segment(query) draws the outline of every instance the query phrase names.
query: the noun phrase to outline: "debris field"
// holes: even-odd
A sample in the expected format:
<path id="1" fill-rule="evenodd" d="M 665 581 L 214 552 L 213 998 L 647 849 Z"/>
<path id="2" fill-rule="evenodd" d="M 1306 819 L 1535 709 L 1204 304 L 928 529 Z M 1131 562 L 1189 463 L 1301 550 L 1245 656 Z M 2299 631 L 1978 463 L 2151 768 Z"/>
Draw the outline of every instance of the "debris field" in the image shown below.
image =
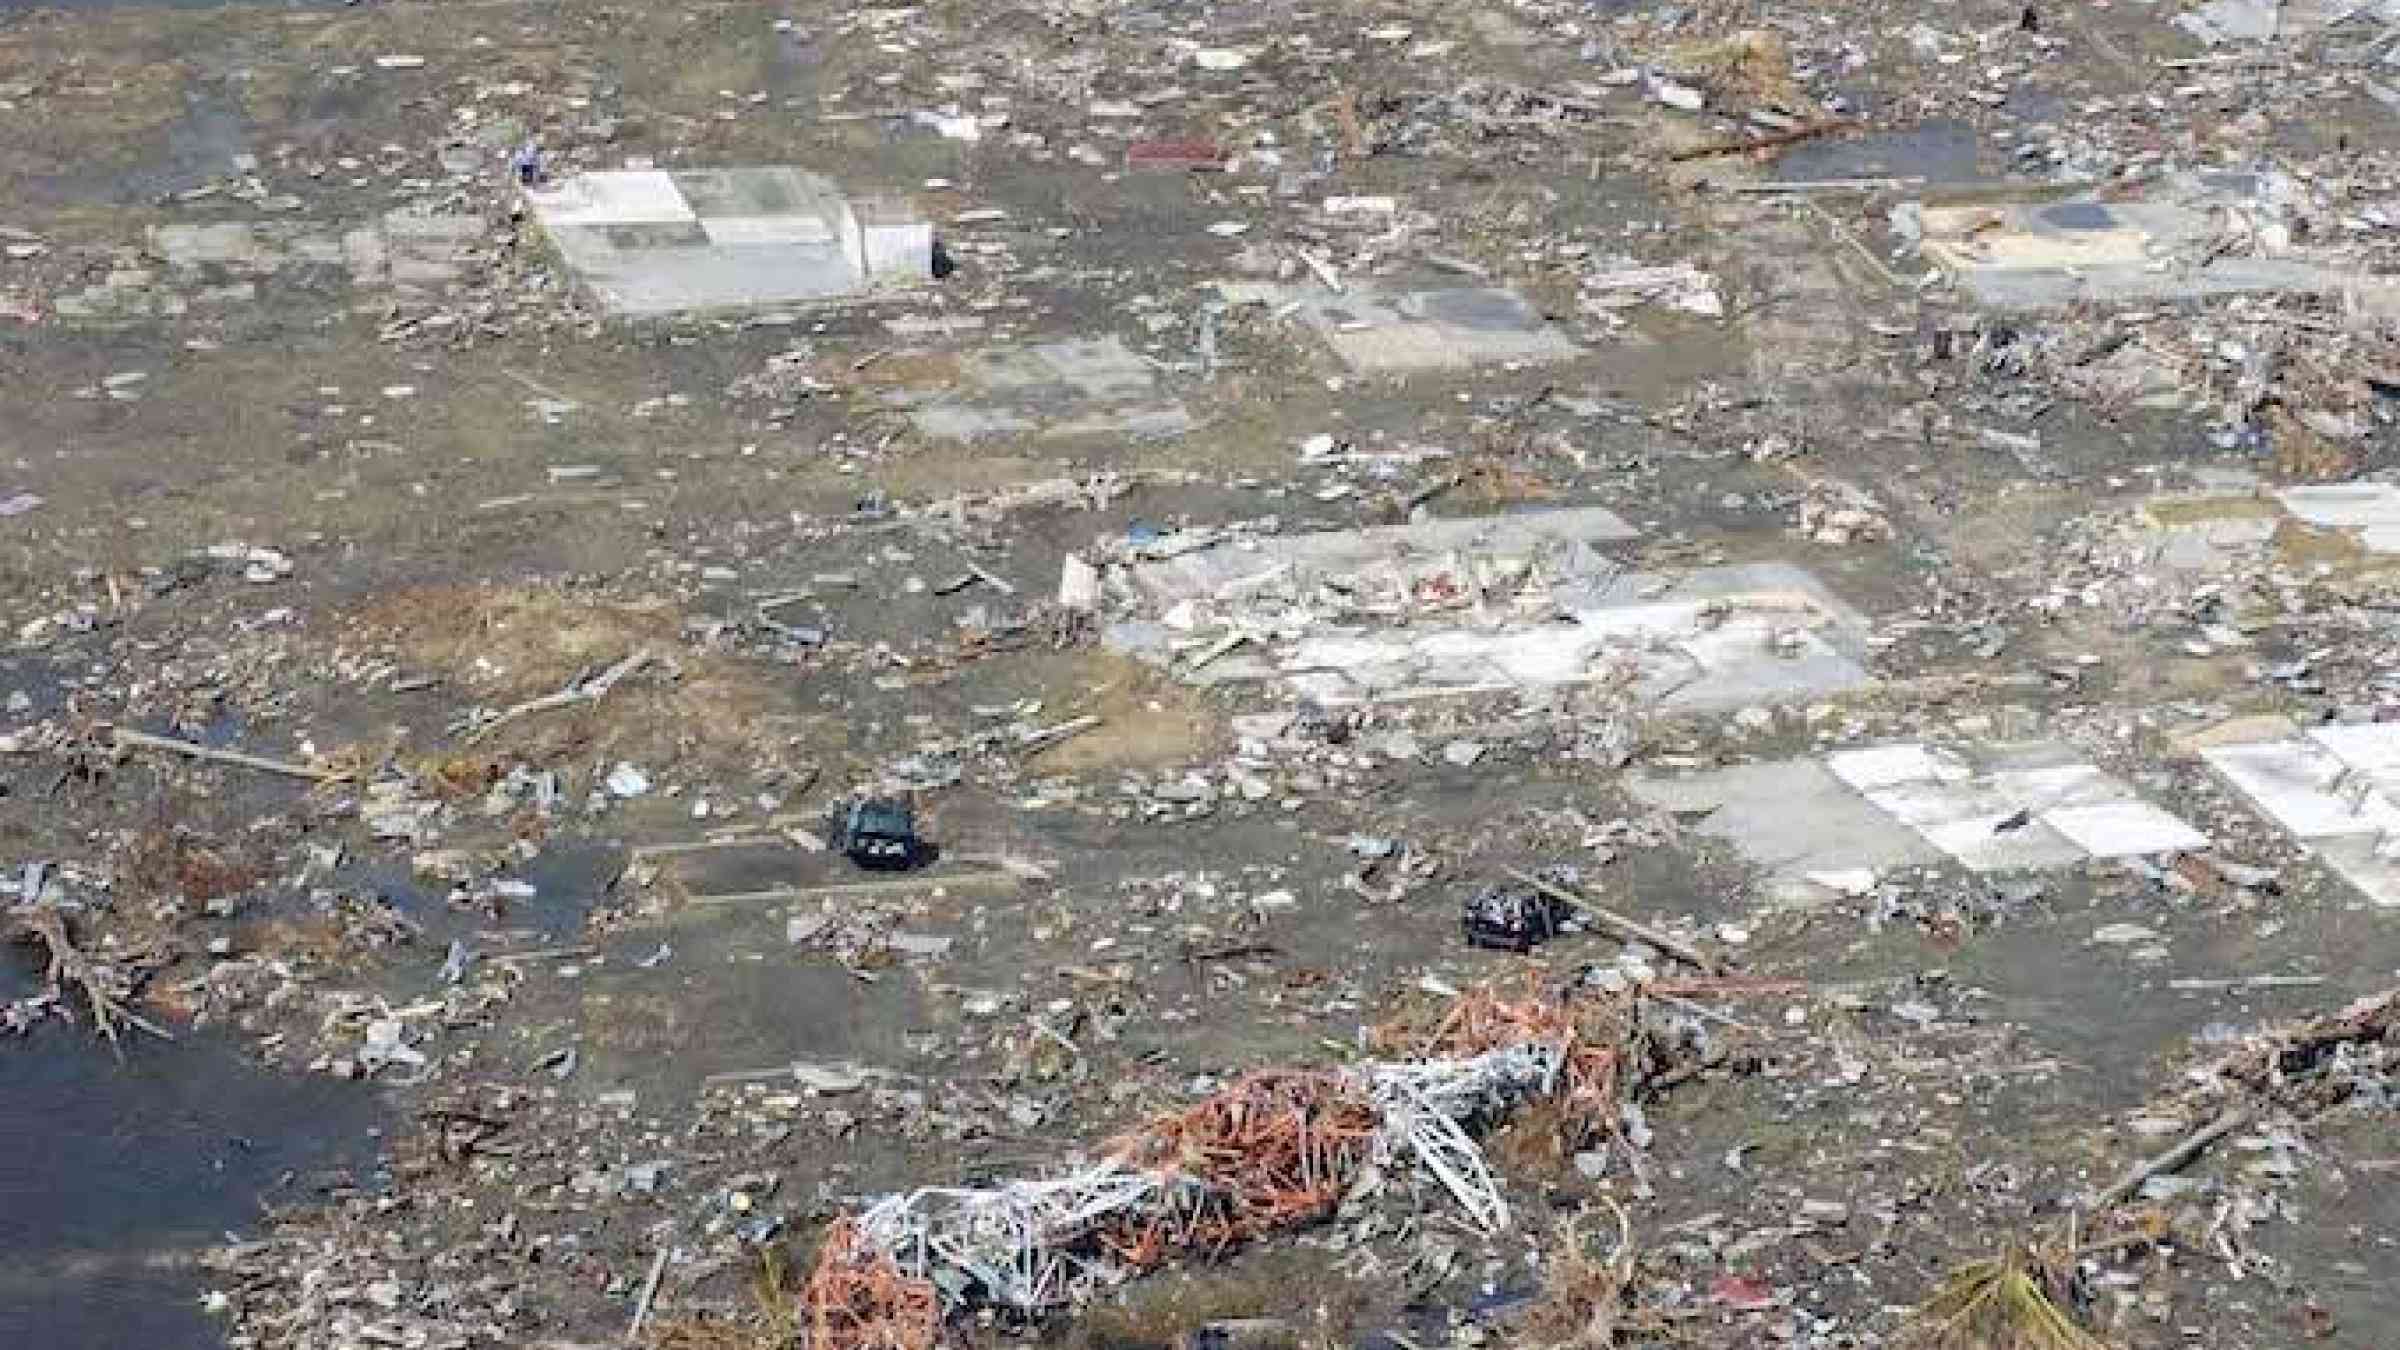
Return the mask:
<path id="1" fill-rule="evenodd" d="M 95 1057 L 134 1075 L 205 1051 L 361 1104 L 371 1130 L 299 1113 L 247 1149 L 322 1144 L 221 1234 L 157 1228 L 111 1252 L 24 1250 L 0 1285 L 0 1339 L 72 1344 L 55 1299 L 128 1307 L 235 1350 L 910 1350 L 1019 1344 L 1110 1350 L 2381 1346 L 2400 1301 L 2400 2 L 1342 1 L 1027 0 L 611 6 L 584 0 L 106 3 L 0 14 L 0 1055 Z M 111 1123 L 0 1105 L 8 1153 Z M 20 1213 L 76 1201 L 31 1162 Z"/>

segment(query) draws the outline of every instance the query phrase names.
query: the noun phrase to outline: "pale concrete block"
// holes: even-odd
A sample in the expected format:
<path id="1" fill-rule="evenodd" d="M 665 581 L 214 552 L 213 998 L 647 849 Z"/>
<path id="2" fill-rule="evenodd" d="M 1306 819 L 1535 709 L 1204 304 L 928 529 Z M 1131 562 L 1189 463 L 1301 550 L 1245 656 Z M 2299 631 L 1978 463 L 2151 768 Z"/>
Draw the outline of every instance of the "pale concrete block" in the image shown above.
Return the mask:
<path id="1" fill-rule="evenodd" d="M 2299 740 L 2206 749 L 2201 754 L 2210 767 L 2284 828 L 2303 839 L 2317 840 L 2336 836 L 2383 833 L 2400 828 L 2400 809 L 2374 788 L 2371 782 L 2314 741 Z"/>
<path id="2" fill-rule="evenodd" d="M 2207 848 L 2209 838 L 2166 810 L 2141 800 L 2118 800 L 2060 808 L 2039 814 L 2036 819 L 2088 853 L 2100 857 L 2143 856 Z"/>
<path id="3" fill-rule="evenodd" d="M 1839 780 L 1862 793 L 1913 783 L 1962 782 L 1971 775 L 1971 769 L 1957 755 L 1937 751 L 1921 743 L 1905 743 L 1838 752 L 1827 756 L 1827 767 Z"/>

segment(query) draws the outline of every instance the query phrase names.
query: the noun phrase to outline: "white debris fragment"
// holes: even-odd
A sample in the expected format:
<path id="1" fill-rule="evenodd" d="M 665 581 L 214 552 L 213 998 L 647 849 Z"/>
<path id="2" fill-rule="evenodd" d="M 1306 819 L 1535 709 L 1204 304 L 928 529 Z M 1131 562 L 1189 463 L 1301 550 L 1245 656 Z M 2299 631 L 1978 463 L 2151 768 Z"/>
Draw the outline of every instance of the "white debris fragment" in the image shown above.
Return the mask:
<path id="1" fill-rule="evenodd" d="M 932 130 L 945 139 L 971 143 L 982 140 L 982 125 L 977 117 L 970 115 L 959 115 L 919 110 L 911 116 L 915 122 Z"/>
<path id="2" fill-rule="evenodd" d="M 2156 930 L 2142 925 L 2126 922 L 2120 922 L 2103 926 L 2092 934 L 2091 942 L 2102 945 L 2130 945 L 2155 941 L 2161 936 Z"/>
<path id="3" fill-rule="evenodd" d="M 406 1044 L 404 1024 L 396 1019 L 379 1019 L 368 1023 L 363 1043 L 357 1054 L 357 1063 L 366 1074 L 371 1075 L 392 1064 L 419 1068 L 427 1063 L 427 1057 L 422 1052 Z"/>
<path id="4" fill-rule="evenodd" d="M 1706 96 L 1702 90 L 1653 74 L 1647 82 L 1647 94 L 1653 101 L 1684 111 L 1699 111 L 1706 105 Z"/>
<path id="5" fill-rule="evenodd" d="M 1878 501 L 1863 489 L 1837 480 L 1822 479 L 1809 483 L 1798 506 L 1798 533 L 1813 542 L 1835 545 L 1889 540 L 1893 530 Z"/>
<path id="6" fill-rule="evenodd" d="M 791 1066 L 792 1074 L 803 1090 L 821 1096 L 845 1095 L 862 1090 L 868 1081 L 868 1074 L 857 1065 L 845 1063 L 794 1061 Z"/>
<path id="7" fill-rule="evenodd" d="M 2176 18 L 2173 23 L 2200 42 L 2211 47 L 2228 43 L 2251 43 L 2272 41 L 2280 28 L 2279 0 L 2210 0 L 2194 11 Z"/>
<path id="8" fill-rule="evenodd" d="M 290 576 L 294 570 L 294 563 L 289 557 L 274 549 L 260 547 L 248 549 L 244 557 L 244 579 L 254 584 L 268 584 Z"/>
<path id="9" fill-rule="evenodd" d="M 1580 280 L 1580 305 L 1588 312 L 1599 314 L 1650 302 L 1702 317 L 1722 317 L 1726 311 L 1713 277 L 1688 262 L 1654 266 L 1629 265 L 1586 274 Z"/>
<path id="10" fill-rule="evenodd" d="M 1057 601 L 1061 608 L 1078 612 L 1092 612 L 1098 608 L 1101 600 L 1101 575 L 1098 569 L 1077 555 L 1069 554 L 1063 559 Z"/>

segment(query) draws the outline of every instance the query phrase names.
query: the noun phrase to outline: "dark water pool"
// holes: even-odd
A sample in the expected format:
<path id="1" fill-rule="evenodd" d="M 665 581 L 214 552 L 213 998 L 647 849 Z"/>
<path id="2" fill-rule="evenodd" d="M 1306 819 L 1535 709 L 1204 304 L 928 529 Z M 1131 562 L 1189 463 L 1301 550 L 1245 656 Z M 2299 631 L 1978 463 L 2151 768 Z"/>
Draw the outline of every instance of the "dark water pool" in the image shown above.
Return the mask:
<path id="1" fill-rule="evenodd" d="M 122 1063 L 78 1026 L 59 1024 L 23 1040 L 0 1040 L 0 1254 L 0 1346 L 164 1350 L 222 1346 L 222 1334 L 198 1302 L 208 1275 L 193 1264 L 198 1251 L 232 1231 L 254 1236 L 262 1201 L 297 1201 L 330 1169 L 374 1158 L 379 1105 L 363 1085 L 275 1075 L 247 1061 L 229 1044 L 207 1038 L 170 1045 L 129 1043 Z M 21 980 L 22 969 L 11 969 L 0 983 Z"/>

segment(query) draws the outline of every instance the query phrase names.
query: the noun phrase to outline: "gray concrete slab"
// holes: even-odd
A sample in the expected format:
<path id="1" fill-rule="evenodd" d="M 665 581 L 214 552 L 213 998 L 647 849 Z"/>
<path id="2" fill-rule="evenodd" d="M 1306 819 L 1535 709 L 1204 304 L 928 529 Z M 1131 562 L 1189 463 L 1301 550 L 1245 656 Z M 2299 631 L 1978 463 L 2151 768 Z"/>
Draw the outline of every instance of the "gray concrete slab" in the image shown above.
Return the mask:
<path id="1" fill-rule="evenodd" d="M 1263 303 L 1298 318 L 1351 369 L 1364 373 L 1406 373 L 1508 363 L 1542 363 L 1571 359 L 1585 352 L 1516 293 L 1500 287 L 1442 287 L 1411 290 L 1352 282 L 1339 292 L 1321 285 L 1291 286 L 1256 283 L 1226 283 L 1219 288 L 1229 301 Z"/>
<path id="2" fill-rule="evenodd" d="M 2293 205 L 2309 188 L 2282 173 L 2202 173 L 2175 176 L 2155 185 L 2142 197 L 1904 206 L 1897 218 L 1903 231 L 1920 235 L 1923 254 L 1986 306 L 2005 309 L 2053 309 L 2086 302 L 2140 302 L 2243 293 L 2342 294 L 2379 313 L 2400 309 L 2400 284 L 2358 272 L 2337 259 L 2296 242 L 2290 223 Z"/>
<path id="3" fill-rule="evenodd" d="M 405 294 L 439 294 L 461 280 L 489 232 L 483 217 L 395 210 L 360 223 L 346 225 L 306 220 L 172 222 L 152 227 L 147 233 L 148 250 L 165 264 L 164 269 L 119 269 L 56 297 L 54 307 L 62 320 L 90 323 L 181 315 L 194 307 L 225 308 L 256 300 L 259 280 L 293 268 L 331 268 L 345 271 L 356 288 Z"/>
<path id="4" fill-rule="evenodd" d="M 1698 834 L 1734 843 L 1746 858 L 1775 873 L 1795 875 L 1857 867 L 1880 869 L 1938 862 L 1944 856 L 1939 849 L 1850 790 L 1815 760 L 1799 760 L 1743 765 L 1678 777 L 1629 776 L 1625 789 L 1642 804 L 1680 814 L 1707 813 L 1692 829 Z"/>
<path id="5" fill-rule="evenodd" d="M 1183 434 L 1196 425 L 1185 406 L 1164 387 L 1154 366 L 1113 336 L 973 350 L 960 358 L 956 383 L 946 389 L 895 389 L 886 396 L 892 407 L 903 409 L 920 432 L 934 438 L 969 441 L 1000 435 L 1028 434 L 1055 437 L 1114 435 L 1157 440 Z"/>
<path id="6" fill-rule="evenodd" d="M 2207 846 L 2207 837 L 2058 741 L 1945 745 L 1902 743 L 1834 752 L 1823 760 L 1751 767 L 1737 782 L 1785 788 L 1790 796 L 1759 801 L 1760 819 L 1730 837 L 1772 839 L 1800 827 L 1771 818 L 1780 811 L 1829 830 L 1823 841 L 1808 848 L 1799 866 L 1777 861 L 1783 846 L 1744 849 L 1754 859 L 1784 874 L 1888 865 L 1895 831 L 1914 842 L 1898 861 L 1919 861 L 1946 856 L 1977 872 L 2067 867 L 2092 859 L 2178 852 Z M 1645 781 L 1636 794 L 1652 804 L 1707 805 L 1727 791 L 1703 775 L 1699 783 Z"/>

